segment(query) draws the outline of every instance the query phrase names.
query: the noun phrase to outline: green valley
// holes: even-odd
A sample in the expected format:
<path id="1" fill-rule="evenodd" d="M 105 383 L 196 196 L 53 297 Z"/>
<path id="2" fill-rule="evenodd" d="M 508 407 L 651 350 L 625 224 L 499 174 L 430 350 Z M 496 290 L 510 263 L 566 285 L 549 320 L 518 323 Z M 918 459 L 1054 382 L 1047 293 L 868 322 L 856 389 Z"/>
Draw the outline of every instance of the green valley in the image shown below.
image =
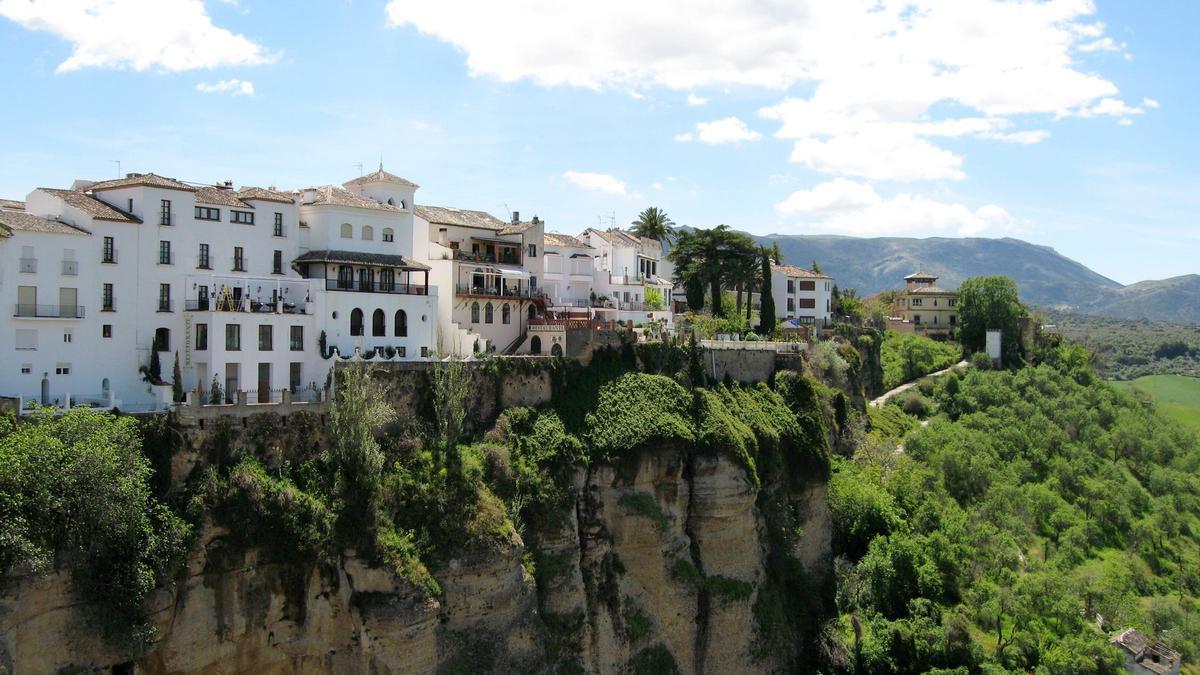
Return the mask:
<path id="1" fill-rule="evenodd" d="M 1174 419 L 1187 428 L 1200 432 L 1200 378 L 1188 377 L 1177 375 L 1150 375 L 1126 382 L 1112 382 L 1114 386 L 1124 390 L 1142 392 L 1149 396 L 1164 415 Z"/>

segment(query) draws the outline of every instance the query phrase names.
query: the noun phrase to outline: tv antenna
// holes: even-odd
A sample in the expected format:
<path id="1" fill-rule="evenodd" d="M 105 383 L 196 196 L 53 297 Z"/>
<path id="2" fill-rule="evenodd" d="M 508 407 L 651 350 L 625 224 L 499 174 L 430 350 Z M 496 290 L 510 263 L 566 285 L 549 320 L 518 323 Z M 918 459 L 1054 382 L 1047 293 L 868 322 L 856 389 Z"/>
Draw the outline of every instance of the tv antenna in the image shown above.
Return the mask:
<path id="1" fill-rule="evenodd" d="M 110 162 L 115 163 L 117 168 L 118 173 L 117 178 L 119 178 L 123 175 L 121 169 L 121 160 L 110 160 Z"/>
<path id="2" fill-rule="evenodd" d="M 361 162 L 359 163 L 353 164 L 358 168 L 360 176 L 360 178 L 363 174 L 363 166 L 364 166 Z"/>

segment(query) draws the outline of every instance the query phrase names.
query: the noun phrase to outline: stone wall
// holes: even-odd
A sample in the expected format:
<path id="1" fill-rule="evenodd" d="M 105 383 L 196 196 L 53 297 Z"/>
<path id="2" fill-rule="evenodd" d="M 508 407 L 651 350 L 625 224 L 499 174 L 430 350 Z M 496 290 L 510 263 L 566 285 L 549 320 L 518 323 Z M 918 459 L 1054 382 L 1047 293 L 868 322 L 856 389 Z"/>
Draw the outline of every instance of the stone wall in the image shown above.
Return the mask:
<path id="1" fill-rule="evenodd" d="M 705 366 L 710 377 L 719 381 L 724 379 L 727 375 L 735 381 L 743 383 L 766 382 L 775 371 L 776 351 L 766 350 L 730 348 L 706 348 L 704 352 Z"/>

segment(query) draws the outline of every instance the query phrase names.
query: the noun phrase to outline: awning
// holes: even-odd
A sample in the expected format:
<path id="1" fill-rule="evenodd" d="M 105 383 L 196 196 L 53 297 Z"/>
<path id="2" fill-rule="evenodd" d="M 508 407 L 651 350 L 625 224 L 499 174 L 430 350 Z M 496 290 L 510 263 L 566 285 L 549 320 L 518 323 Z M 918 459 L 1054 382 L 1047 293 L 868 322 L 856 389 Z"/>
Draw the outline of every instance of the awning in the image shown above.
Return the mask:
<path id="1" fill-rule="evenodd" d="M 525 279 L 530 278 L 531 274 L 523 270 L 517 269 L 496 268 L 501 276 Z"/>

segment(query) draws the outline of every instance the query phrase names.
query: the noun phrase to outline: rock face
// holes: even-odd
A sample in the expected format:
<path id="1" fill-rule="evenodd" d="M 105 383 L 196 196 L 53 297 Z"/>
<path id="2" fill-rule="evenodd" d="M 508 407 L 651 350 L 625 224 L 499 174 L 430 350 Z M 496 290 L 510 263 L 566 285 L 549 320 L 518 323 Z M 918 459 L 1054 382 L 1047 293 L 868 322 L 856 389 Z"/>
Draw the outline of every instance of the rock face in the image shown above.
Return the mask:
<path id="1" fill-rule="evenodd" d="M 92 610 L 75 600 L 64 575 L 9 579 L 0 591 L 0 673 L 84 672 L 121 666 L 143 673 L 329 673 L 544 672 L 571 665 L 590 673 L 618 673 L 649 667 L 655 673 L 671 660 L 682 673 L 751 673 L 778 670 L 770 654 L 756 654 L 755 602 L 765 575 L 764 523 L 756 505 L 758 490 L 742 468 L 722 456 L 668 447 L 645 451 L 627 466 L 594 466 L 576 471 L 574 505 L 537 540 L 537 584 L 525 571 L 520 541 L 503 553 L 453 560 L 434 571 L 445 593 L 431 600 L 389 570 L 372 567 L 349 552 L 334 563 L 281 564 L 260 559 L 260 552 L 231 546 L 218 528 L 205 529 L 173 591 L 160 590 L 152 601 L 155 642 L 139 650 L 106 645 L 93 623 Z M 795 496 L 806 534 L 794 556 L 816 575 L 829 566 L 829 526 L 822 482 Z"/>

